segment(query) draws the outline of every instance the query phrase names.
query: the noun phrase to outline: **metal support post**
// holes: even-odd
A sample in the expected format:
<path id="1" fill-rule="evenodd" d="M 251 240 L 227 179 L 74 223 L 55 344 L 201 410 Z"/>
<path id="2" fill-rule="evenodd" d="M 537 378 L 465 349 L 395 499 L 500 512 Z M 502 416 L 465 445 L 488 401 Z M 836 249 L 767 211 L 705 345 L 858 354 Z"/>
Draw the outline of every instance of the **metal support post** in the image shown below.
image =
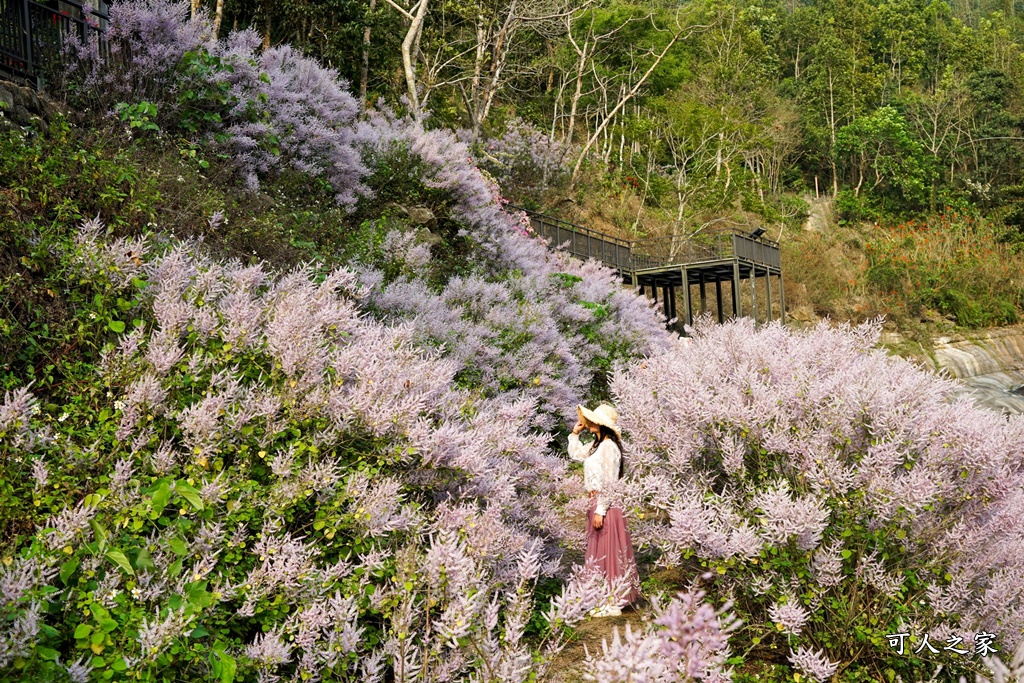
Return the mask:
<path id="1" fill-rule="evenodd" d="M 723 323 L 725 319 L 724 316 L 723 301 L 722 284 L 721 280 L 716 278 L 715 284 L 716 286 L 716 294 L 718 318 L 718 323 Z"/>
<path id="2" fill-rule="evenodd" d="M 684 319 L 684 323 L 691 325 L 693 321 L 692 306 L 688 276 L 688 270 L 684 265 L 681 269 L 681 275 L 683 291 Z"/>
<path id="3" fill-rule="evenodd" d="M 705 276 L 703 270 L 699 274 L 699 285 L 700 307 L 700 311 L 701 315 L 705 314 L 707 310 L 706 301 L 706 297 Z"/>
<path id="4" fill-rule="evenodd" d="M 751 283 L 752 309 L 752 313 L 755 324 L 757 324 L 758 320 L 757 300 L 756 293 L 756 267 L 752 266 L 751 267 L 750 279 Z"/>
<path id="5" fill-rule="evenodd" d="M 738 260 L 734 258 L 733 263 L 732 294 L 733 302 L 733 317 L 738 318 L 742 317 L 742 309 L 740 287 L 740 273 Z"/>

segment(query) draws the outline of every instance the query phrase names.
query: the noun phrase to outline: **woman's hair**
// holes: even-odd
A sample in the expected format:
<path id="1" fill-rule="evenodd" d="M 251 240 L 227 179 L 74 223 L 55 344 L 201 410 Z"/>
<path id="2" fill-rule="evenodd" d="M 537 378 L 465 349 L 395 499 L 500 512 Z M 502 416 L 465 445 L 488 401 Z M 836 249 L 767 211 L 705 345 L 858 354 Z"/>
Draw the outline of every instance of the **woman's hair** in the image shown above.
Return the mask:
<path id="1" fill-rule="evenodd" d="M 624 474 L 624 450 L 619 436 L 615 431 L 603 425 L 598 425 L 599 431 L 598 437 L 595 440 L 595 445 L 607 438 L 612 440 L 618 448 L 620 453 L 620 464 L 618 478 L 621 479 Z"/>

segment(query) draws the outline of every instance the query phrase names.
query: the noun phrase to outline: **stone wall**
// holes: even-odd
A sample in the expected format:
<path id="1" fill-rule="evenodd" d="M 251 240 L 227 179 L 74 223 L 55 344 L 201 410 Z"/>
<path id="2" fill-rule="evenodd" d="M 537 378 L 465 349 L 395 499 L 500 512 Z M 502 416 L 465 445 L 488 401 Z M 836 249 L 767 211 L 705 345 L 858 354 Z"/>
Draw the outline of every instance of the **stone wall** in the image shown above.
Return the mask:
<path id="1" fill-rule="evenodd" d="M 32 88 L 26 87 L 7 80 L 0 80 L 0 127 L 21 126 L 29 125 L 36 121 L 41 121 L 45 124 L 49 124 L 55 115 L 61 111 L 60 107 L 44 95 Z"/>

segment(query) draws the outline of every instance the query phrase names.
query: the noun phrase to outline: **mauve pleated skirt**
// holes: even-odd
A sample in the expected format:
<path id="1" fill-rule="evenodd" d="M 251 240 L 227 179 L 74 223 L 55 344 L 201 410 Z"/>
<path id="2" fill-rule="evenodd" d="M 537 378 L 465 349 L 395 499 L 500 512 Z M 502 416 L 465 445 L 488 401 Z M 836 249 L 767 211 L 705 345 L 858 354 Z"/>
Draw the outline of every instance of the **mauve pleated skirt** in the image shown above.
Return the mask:
<path id="1" fill-rule="evenodd" d="M 602 527 L 598 530 L 593 528 L 593 517 L 596 507 L 596 501 L 592 501 L 587 516 L 587 543 L 586 558 L 587 562 L 594 562 L 605 574 L 611 583 L 621 576 L 628 576 L 629 592 L 619 596 L 618 604 L 624 606 L 639 599 L 639 582 L 631 539 L 621 510 L 613 507 L 607 510 Z"/>

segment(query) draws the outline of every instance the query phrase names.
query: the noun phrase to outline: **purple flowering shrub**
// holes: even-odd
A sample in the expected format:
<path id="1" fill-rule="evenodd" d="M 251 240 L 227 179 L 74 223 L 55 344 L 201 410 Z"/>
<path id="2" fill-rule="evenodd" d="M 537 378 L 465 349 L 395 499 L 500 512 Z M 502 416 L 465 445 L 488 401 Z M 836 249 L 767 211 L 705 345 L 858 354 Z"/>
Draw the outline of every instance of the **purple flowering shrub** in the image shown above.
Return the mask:
<path id="1" fill-rule="evenodd" d="M 668 337 L 648 300 L 620 288 L 612 271 L 553 254 L 533 237 L 524 216 L 507 213 L 497 185 L 478 168 L 467 145 L 448 130 L 427 130 L 421 122 L 380 109 L 357 120 L 358 106 L 335 72 L 285 46 L 261 52 L 253 31 L 232 32 L 224 41 L 212 41 L 207 19 L 188 19 L 187 5 L 169 0 L 126 0 L 111 7 L 110 55 L 103 55 L 96 44 L 77 45 L 72 78 L 80 98 L 100 98 L 108 109 L 116 101 L 160 100 L 159 106 L 194 123 L 189 132 L 195 140 L 211 134 L 252 187 L 283 164 L 331 185 L 338 202 L 351 209 L 358 220 L 377 221 L 390 203 L 424 203 L 437 218 L 438 244 L 428 247 L 400 234 L 385 238 L 377 255 L 407 271 L 407 282 L 382 281 L 372 302 L 384 317 L 418 319 L 417 332 L 443 347 L 459 368 L 462 385 L 491 395 L 517 389 L 542 402 L 547 410 L 566 415 L 589 387 L 602 394 L 614 362 L 666 346 Z M 556 175 L 558 150 L 542 146 L 538 132 L 521 123 L 513 123 L 503 144 L 510 150 L 535 149 L 544 176 Z M 478 291 L 494 306 L 485 318 L 464 306 Z M 487 356 L 487 362 L 476 363 L 476 354 Z"/>
<path id="2" fill-rule="evenodd" d="M 31 473 L 16 485 L 38 505 L 39 525 L 0 569 L 0 615 L 8 626 L 0 643 L 1 669 L 49 676 L 62 669 L 75 681 L 102 678 L 156 680 L 170 670 L 183 679 L 274 680 L 459 680 L 487 670 L 507 681 L 543 675 L 570 628 L 606 595 L 603 579 L 586 567 L 569 574 L 562 592 L 548 606 L 534 604 L 533 590 L 539 576 L 562 575 L 560 546 L 579 542 L 559 511 L 565 494 L 579 494 L 580 482 L 565 480 L 566 462 L 548 451 L 549 434 L 536 397 L 512 390 L 489 395 L 458 387 L 459 363 L 418 340 L 417 321 L 382 321 L 364 313 L 374 293 L 354 271 L 307 268 L 275 277 L 262 267 L 204 258 L 195 242 L 168 246 L 148 237 L 107 241 L 97 220 L 83 226 L 68 255 L 68 271 L 120 303 L 96 372 L 108 395 L 89 398 L 58 419 L 25 388 L 7 393 L 0 405 L 0 455 Z M 549 628 L 540 640 L 524 641 L 525 626 L 539 607 Z"/>
<path id="3" fill-rule="evenodd" d="M 507 193 L 519 204 L 540 205 L 549 194 L 566 189 L 571 173 L 564 160 L 571 150 L 560 140 L 551 140 L 549 136 L 532 124 L 518 117 L 509 121 L 501 135 L 484 139 L 472 146 L 474 157 L 479 167 L 488 172 Z"/>
<path id="4" fill-rule="evenodd" d="M 389 279 L 374 273 L 364 277 L 370 303 L 384 319 L 412 321 L 419 339 L 439 346 L 457 366 L 457 381 L 491 396 L 515 389 L 536 400 L 544 412 L 569 420 L 581 396 L 608 374 L 615 362 L 668 347 L 670 338 L 654 313 L 651 301 L 621 287 L 616 274 L 596 261 L 585 263 L 550 250 L 524 228 L 523 215 L 506 212 L 496 186 L 475 166 L 467 146 L 448 130 L 426 130 L 411 118 L 399 118 L 386 111 L 374 111 L 358 126 L 357 145 L 373 174 L 387 177 L 387 191 L 437 199 L 431 210 L 450 221 L 451 233 L 445 235 L 446 245 L 461 244 L 461 272 L 454 277 L 437 277 L 438 258 L 428 259 L 425 245 L 409 233 L 386 236 L 385 263 L 375 262 L 383 271 L 402 274 Z M 370 176 L 365 183 L 384 192 L 385 183 Z"/>
<path id="5" fill-rule="evenodd" d="M 856 658 L 861 663 L 890 656 L 886 634 L 909 632 L 908 648 L 916 650 L 925 631 L 942 647 L 958 637 L 973 652 L 975 634 L 986 631 L 1011 648 L 1021 640 L 1024 619 L 1024 420 L 1008 419 L 952 398 L 953 384 L 874 348 L 880 325 L 835 329 L 822 325 L 807 333 L 795 333 L 773 324 L 757 330 L 746 320 L 735 323 L 699 326 L 692 343 L 628 366 L 612 382 L 631 454 L 628 480 L 620 492 L 626 505 L 638 513 L 633 523 L 635 543 L 659 550 L 662 564 L 711 568 L 719 574 L 716 587 L 733 599 L 754 646 L 788 648 L 790 662 L 807 677 L 823 681 Z"/>
<path id="6" fill-rule="evenodd" d="M 284 164 L 331 184 L 339 204 L 351 207 L 358 192 L 366 190 L 359 181 L 366 170 L 352 142 L 358 105 L 337 73 L 286 45 L 259 52 L 260 38 L 253 30 L 232 31 L 223 41 L 213 41 L 211 19 L 202 13 L 191 18 L 188 3 L 175 0 L 128 0 L 111 4 L 105 52 L 92 33 L 88 43 L 69 42 L 65 87 L 72 103 L 104 113 L 145 101 L 156 106 L 160 125 L 186 137 L 193 155 L 196 145 L 211 145 L 236 166 L 251 189 L 259 187 L 259 179 Z"/>
<path id="7" fill-rule="evenodd" d="M 389 203 L 423 202 L 437 217 L 440 243 L 429 248 L 400 234 L 386 239 L 380 252 L 409 272 L 407 282 L 382 281 L 373 303 L 384 316 L 418 319 L 417 331 L 444 348 L 459 367 L 462 385 L 491 394 L 518 389 L 542 402 L 549 411 L 566 415 L 589 387 L 602 394 L 614 362 L 666 346 L 668 338 L 647 300 L 620 288 L 613 273 L 596 264 L 583 264 L 552 253 L 533 237 L 523 216 L 507 213 L 497 185 L 476 166 L 469 148 L 448 130 L 428 130 L 419 122 L 378 109 L 357 120 L 357 104 L 334 72 L 282 45 L 260 53 L 256 33 L 240 30 L 215 43 L 205 18 L 187 19 L 187 6 L 167 0 L 130 0 L 111 7 L 110 55 L 103 55 L 96 44 L 78 46 L 72 80 L 80 97 L 101 98 L 108 109 L 116 101 L 158 100 L 176 116 L 203 123 L 189 129 L 194 136 L 213 135 L 252 187 L 283 163 L 330 184 L 339 203 L 351 208 L 357 217 L 376 221 Z M 503 150 L 535 150 L 541 176 L 557 176 L 559 150 L 542 144 L 539 132 L 520 122 L 509 128 Z M 490 292 L 493 309 L 483 318 L 458 302 L 470 301 L 476 290 Z M 476 354 L 486 355 L 488 362 L 476 363 Z"/>

